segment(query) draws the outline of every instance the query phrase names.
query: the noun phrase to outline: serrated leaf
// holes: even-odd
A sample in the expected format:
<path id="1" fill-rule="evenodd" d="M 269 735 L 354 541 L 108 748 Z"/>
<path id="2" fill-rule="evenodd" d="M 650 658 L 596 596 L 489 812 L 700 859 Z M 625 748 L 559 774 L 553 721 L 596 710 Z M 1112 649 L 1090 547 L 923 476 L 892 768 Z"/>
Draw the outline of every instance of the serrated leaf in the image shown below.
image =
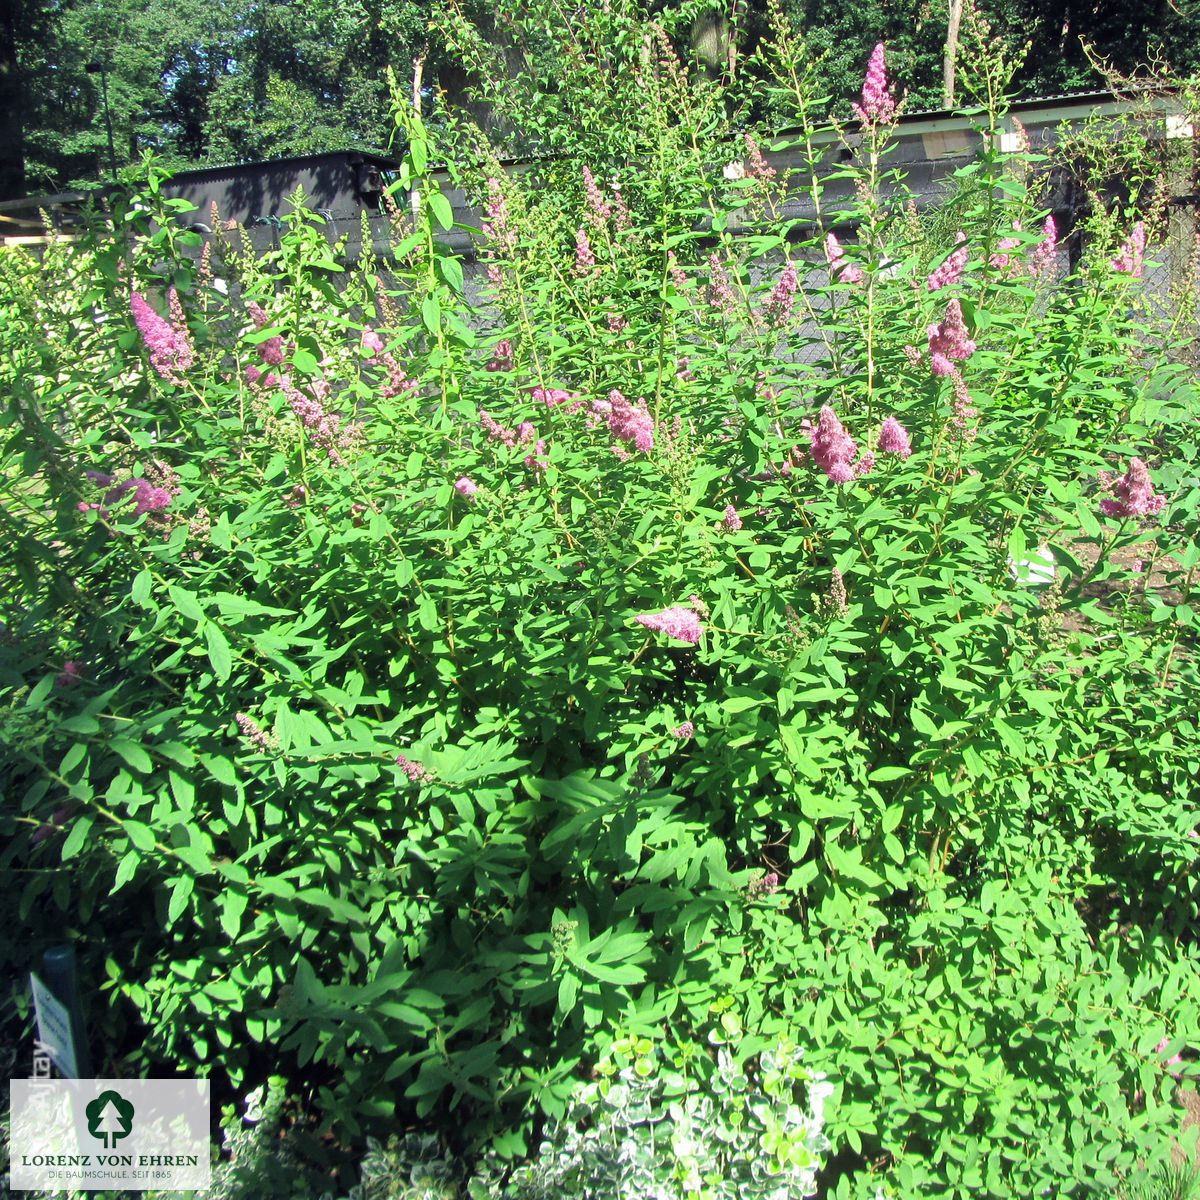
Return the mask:
<path id="1" fill-rule="evenodd" d="M 288 881 L 280 878 L 268 876 L 253 880 L 254 884 L 263 892 L 269 895 L 285 899 L 293 899 L 296 895 L 296 888 Z"/>
<path id="2" fill-rule="evenodd" d="M 200 755 L 200 760 L 213 778 L 219 783 L 232 787 L 236 786 L 237 780 L 233 765 L 228 759 L 212 755 Z"/>
<path id="3" fill-rule="evenodd" d="M 149 827 L 142 823 L 134 821 L 125 821 L 121 823 L 132 844 L 137 848 L 144 851 L 153 850 L 155 843 L 153 832 Z"/>
<path id="4" fill-rule="evenodd" d="M 168 593 L 175 608 L 186 618 L 198 622 L 204 619 L 203 609 L 197 598 L 192 592 L 171 584 L 168 588 Z"/>
<path id="5" fill-rule="evenodd" d="M 153 769 L 153 762 L 146 750 L 139 744 L 123 737 L 111 738 L 108 744 L 110 749 L 120 756 L 129 767 L 141 774 L 149 774 Z"/>

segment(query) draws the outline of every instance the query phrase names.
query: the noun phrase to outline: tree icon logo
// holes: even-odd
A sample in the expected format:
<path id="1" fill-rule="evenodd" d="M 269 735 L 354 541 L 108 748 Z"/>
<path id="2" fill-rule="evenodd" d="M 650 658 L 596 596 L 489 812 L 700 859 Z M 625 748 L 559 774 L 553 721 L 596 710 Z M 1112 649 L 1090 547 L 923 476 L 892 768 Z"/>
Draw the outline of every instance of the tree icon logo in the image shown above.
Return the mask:
<path id="1" fill-rule="evenodd" d="M 106 1149 L 112 1149 L 117 1141 L 131 1132 L 135 1109 L 133 1104 L 111 1088 L 103 1092 L 87 1105 L 85 1109 L 89 1133 L 94 1137 L 101 1139 Z"/>

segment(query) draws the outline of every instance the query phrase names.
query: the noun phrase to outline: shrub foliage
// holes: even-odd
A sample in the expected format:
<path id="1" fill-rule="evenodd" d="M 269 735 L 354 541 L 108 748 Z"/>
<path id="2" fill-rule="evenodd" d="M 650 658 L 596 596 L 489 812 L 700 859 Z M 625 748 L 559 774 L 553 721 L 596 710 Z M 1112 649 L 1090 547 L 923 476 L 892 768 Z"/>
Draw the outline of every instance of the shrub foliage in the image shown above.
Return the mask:
<path id="1" fill-rule="evenodd" d="M 69 930 L 89 977 L 100 1074 L 167 1062 L 252 1083 L 284 1068 L 352 1132 L 407 1114 L 432 1121 L 458 1150 L 521 1154 L 620 1030 L 686 1039 L 723 1004 L 743 1014 L 745 1057 L 792 1038 L 835 1088 L 826 1116 L 837 1195 L 1077 1195 L 1122 1184 L 1169 1153 L 1176 1071 L 1197 1029 L 1195 611 L 1197 473 L 1192 391 L 1173 354 L 1182 332 L 1145 317 L 1141 281 L 1154 214 L 1102 214 L 1078 273 L 1065 279 L 1027 155 L 998 151 L 999 101 L 979 117 L 978 157 L 957 174 L 961 235 L 932 240 L 888 160 L 892 103 L 882 54 L 871 60 L 852 159 L 831 170 L 804 49 L 784 31 L 760 51 L 797 126 L 762 147 L 793 152 L 794 178 L 772 172 L 753 137 L 730 142 L 724 95 L 688 77 L 662 27 L 617 3 L 586 18 L 613 62 L 580 78 L 605 121 L 572 130 L 564 158 L 506 171 L 466 128 L 439 147 L 400 98 L 394 112 L 408 151 L 393 197 L 391 258 L 347 260 L 297 195 L 276 249 L 258 258 L 222 223 L 203 253 L 145 174 L 82 242 L 1 255 L 5 578 L 0 666 L 6 953 L 19 964 Z M 431 164 L 437 154 L 481 206 L 482 291 L 442 240 L 455 219 Z M 835 207 L 823 191 L 841 175 L 857 198 Z M 979 90 L 999 94 L 982 46 Z"/>

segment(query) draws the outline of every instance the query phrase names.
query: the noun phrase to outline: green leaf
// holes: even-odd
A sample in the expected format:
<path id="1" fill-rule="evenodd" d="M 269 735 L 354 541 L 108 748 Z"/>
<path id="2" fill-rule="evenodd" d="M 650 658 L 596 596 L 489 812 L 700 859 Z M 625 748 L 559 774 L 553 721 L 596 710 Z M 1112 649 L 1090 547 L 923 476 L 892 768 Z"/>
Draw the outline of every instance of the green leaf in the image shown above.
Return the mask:
<path id="1" fill-rule="evenodd" d="M 153 771 L 153 762 L 149 755 L 141 745 L 123 737 L 116 737 L 109 740 L 108 745 L 132 769 L 142 774 L 147 774 Z"/>
<path id="2" fill-rule="evenodd" d="M 559 985 L 557 1000 L 559 1012 L 565 1017 L 574 1011 L 578 998 L 580 982 L 577 976 L 568 972 L 561 977 Z"/>
<path id="3" fill-rule="evenodd" d="M 132 879 L 141 861 L 141 854 L 135 849 L 130 849 L 121 859 L 115 872 L 112 892 L 114 893 Z"/>
<path id="4" fill-rule="evenodd" d="M 195 622 L 199 622 L 204 619 L 203 610 L 197 598 L 192 592 L 171 584 L 168 588 L 168 594 L 175 608 L 185 617 Z"/>
<path id="5" fill-rule="evenodd" d="M 61 848 L 61 857 L 64 862 L 76 855 L 83 846 L 94 823 L 94 819 L 89 815 L 85 815 L 76 819 Z"/>
<path id="6" fill-rule="evenodd" d="M 198 757 L 212 777 L 219 783 L 232 787 L 236 786 L 237 778 L 232 763 L 226 758 L 213 755 L 202 754 Z"/>
<path id="7" fill-rule="evenodd" d="M 437 272 L 445 284 L 457 295 L 462 295 L 464 286 L 462 265 L 458 258 L 451 255 L 439 257 L 436 261 Z M 462 323 L 460 319 L 454 318 L 454 314 L 447 313 L 447 317 L 452 319 L 452 323 L 456 326 Z"/>
<path id="8" fill-rule="evenodd" d="M 168 923 L 172 924 L 176 921 L 186 908 L 194 889 L 195 879 L 189 872 L 178 876 L 172 888 L 168 908 Z"/>
<path id="9" fill-rule="evenodd" d="M 148 607 L 147 602 L 151 591 L 152 577 L 148 569 L 143 568 L 135 577 L 131 588 L 130 595 L 133 602 L 140 607 Z"/>
<path id="10" fill-rule="evenodd" d="M 208 657 L 218 682 L 224 683 L 228 679 L 232 669 L 232 658 L 229 644 L 222 630 L 214 623 L 209 621 L 204 628 Z"/>
<path id="11" fill-rule="evenodd" d="M 645 971 L 640 967 L 631 963 L 612 965 L 589 961 L 579 958 L 571 958 L 572 962 L 579 970 L 603 983 L 619 985 L 628 985 L 642 982 L 646 978 Z"/>
<path id="12" fill-rule="evenodd" d="M 426 169 L 428 152 L 427 147 L 427 140 L 422 132 L 412 131 L 410 135 L 407 154 L 411 164 L 413 173 L 418 176 L 423 175 Z"/>
<path id="13" fill-rule="evenodd" d="M 227 890 L 220 895 L 220 921 L 222 929 L 231 941 L 236 940 L 241 930 L 241 918 L 248 905 L 248 896 L 244 893 L 231 890 Z"/>
<path id="14" fill-rule="evenodd" d="M 55 684 L 55 674 L 49 674 L 44 676 L 31 690 L 25 701 L 25 707 L 32 709 L 40 707 L 50 694 Z"/>
<path id="15" fill-rule="evenodd" d="M 295 892 L 296 899 L 324 909 L 332 914 L 340 920 L 359 923 L 365 923 L 367 919 L 365 914 L 353 905 L 320 889 L 311 888 Z"/>
<path id="16" fill-rule="evenodd" d="M 448 231 L 453 227 L 454 221 L 452 206 L 444 194 L 439 190 L 430 190 L 425 197 L 429 205 L 430 211 L 443 230 Z"/>
<path id="17" fill-rule="evenodd" d="M 422 322 L 430 333 L 436 333 L 440 327 L 441 311 L 440 305 L 436 296 L 431 294 L 426 296 L 422 302 L 421 307 Z"/>
<path id="18" fill-rule="evenodd" d="M 284 879 L 276 877 L 264 876 L 253 880 L 254 885 L 265 894 L 285 899 L 290 899 L 296 897 L 296 889 L 291 883 Z"/>
<path id="19" fill-rule="evenodd" d="M 123 821 L 122 825 L 132 844 L 139 850 L 148 851 L 154 849 L 155 843 L 153 832 L 144 824 L 134 821 Z"/>
<path id="20" fill-rule="evenodd" d="M 59 774 L 64 777 L 70 774 L 74 769 L 84 758 L 88 751 L 88 742 L 75 742 L 70 747 L 59 765 Z"/>

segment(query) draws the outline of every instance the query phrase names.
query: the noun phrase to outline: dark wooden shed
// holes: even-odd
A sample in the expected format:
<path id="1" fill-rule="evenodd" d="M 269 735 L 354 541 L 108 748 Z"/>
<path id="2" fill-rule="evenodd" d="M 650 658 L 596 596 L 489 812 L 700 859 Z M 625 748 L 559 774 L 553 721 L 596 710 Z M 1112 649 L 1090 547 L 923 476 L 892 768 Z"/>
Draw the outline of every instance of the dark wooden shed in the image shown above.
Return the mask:
<path id="1" fill-rule="evenodd" d="M 214 203 L 223 221 L 233 220 L 246 227 L 277 226 L 281 216 L 291 210 L 287 199 L 302 187 L 307 207 L 335 226 L 359 225 L 362 213 L 379 214 L 382 193 L 398 164 L 392 160 L 356 151 L 340 151 L 247 164 L 221 166 L 175 172 L 161 187 L 165 195 L 190 201 L 197 211 L 180 219 L 182 224 L 209 227 Z"/>

